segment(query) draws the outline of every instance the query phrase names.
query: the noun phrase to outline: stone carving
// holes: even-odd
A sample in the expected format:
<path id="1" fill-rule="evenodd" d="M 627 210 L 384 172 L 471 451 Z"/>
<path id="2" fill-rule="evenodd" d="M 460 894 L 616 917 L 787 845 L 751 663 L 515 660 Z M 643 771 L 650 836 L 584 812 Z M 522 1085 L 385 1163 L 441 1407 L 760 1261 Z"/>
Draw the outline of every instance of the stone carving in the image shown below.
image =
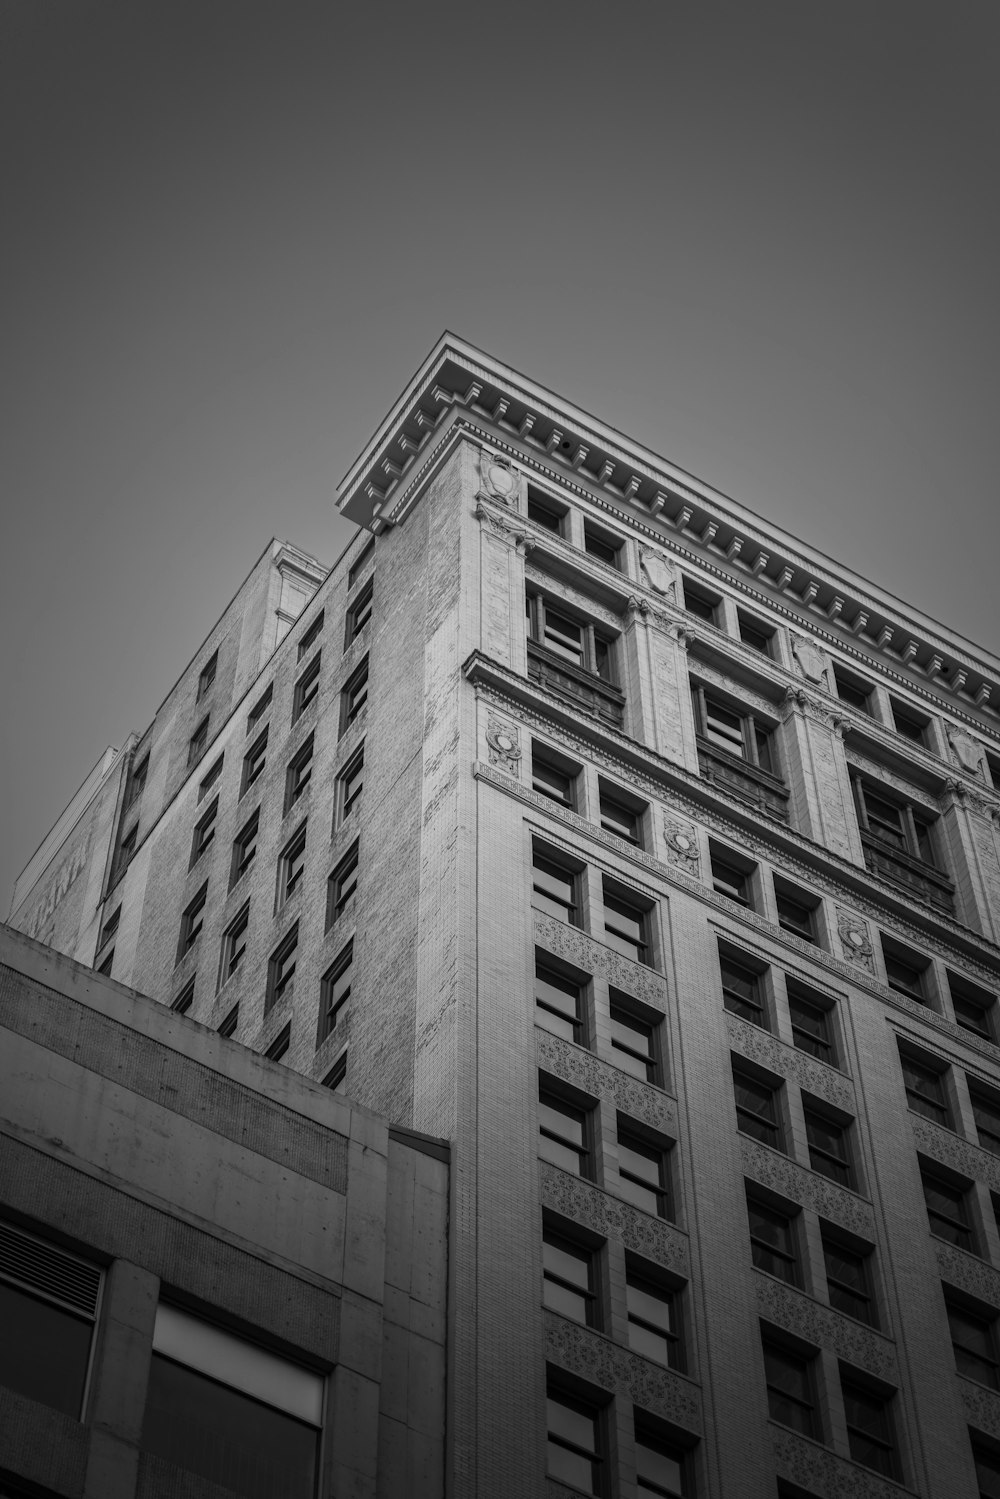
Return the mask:
<path id="1" fill-rule="evenodd" d="M 971 774 L 980 776 L 982 765 L 982 745 L 964 729 L 948 724 L 947 729 L 947 738 L 954 758 L 961 768 Z"/>
<path id="2" fill-rule="evenodd" d="M 794 1333 L 817 1346 L 828 1347 L 852 1364 L 896 1384 L 899 1377 L 894 1345 L 883 1336 L 761 1271 L 755 1271 L 755 1284 L 758 1309 L 762 1317 L 776 1325 Z"/>
<path id="3" fill-rule="evenodd" d="M 812 1208 L 821 1216 L 873 1242 L 876 1238 L 874 1216 L 871 1204 L 857 1195 L 802 1166 L 785 1155 L 741 1133 L 740 1142 L 744 1173 L 754 1180 L 802 1206 Z"/>
<path id="4" fill-rule="evenodd" d="M 941 1278 L 952 1285 L 1000 1309 L 1000 1272 L 985 1261 L 955 1246 L 937 1238 L 931 1238 Z"/>
<path id="5" fill-rule="evenodd" d="M 850 1113 L 857 1113 L 853 1086 L 842 1074 L 794 1047 L 789 1046 L 767 1031 L 727 1012 L 725 1017 L 732 1047 L 742 1055 L 772 1072 L 796 1082 L 810 1093 Z"/>
<path id="6" fill-rule="evenodd" d="M 640 550 L 640 564 L 651 588 L 658 594 L 675 598 L 676 574 L 672 563 L 663 553 L 641 545 Z"/>
<path id="7" fill-rule="evenodd" d="M 665 1012 L 667 1000 L 665 982 L 659 975 L 590 937 L 581 930 L 537 910 L 534 914 L 535 941 L 540 946 L 587 972 L 605 977 L 613 986 L 632 994 L 660 1010 Z"/>
<path id="8" fill-rule="evenodd" d="M 700 1390 L 690 1381 L 673 1371 L 647 1360 L 586 1327 L 547 1310 L 544 1315 L 546 1358 L 562 1367 L 587 1379 L 602 1388 L 627 1395 L 644 1409 L 677 1422 L 687 1430 L 700 1434 L 702 1428 Z"/>
<path id="9" fill-rule="evenodd" d="M 966 1378 L 960 1376 L 958 1381 L 960 1396 L 965 1416 L 971 1426 L 992 1436 L 1000 1437 L 1000 1397 L 994 1392 Z"/>
<path id="10" fill-rule="evenodd" d="M 687 1235 L 661 1219 L 652 1217 L 597 1187 L 546 1162 L 540 1162 L 542 1205 L 606 1237 L 611 1236 L 621 1240 L 626 1248 L 686 1278 L 690 1275 Z"/>
<path id="11" fill-rule="evenodd" d="M 871 974 L 875 973 L 874 950 L 866 923 L 860 918 L 844 908 L 837 906 L 837 928 L 844 956 L 847 961 L 865 968 Z"/>
<path id="12" fill-rule="evenodd" d="M 491 765 L 498 766 L 512 776 L 519 777 L 522 754 L 519 743 L 519 732 L 517 727 L 490 712 L 486 735 L 489 748 L 489 761 Z"/>
<path id="13" fill-rule="evenodd" d="M 775 1464 L 780 1477 L 803 1488 L 819 1499 L 900 1499 L 900 1495 L 913 1491 L 902 1489 L 898 1483 L 882 1478 L 872 1471 L 839 1456 L 819 1443 L 771 1422 L 770 1426 Z"/>
<path id="14" fill-rule="evenodd" d="M 524 526 L 514 521 L 508 513 L 501 514 L 489 508 L 479 496 L 474 513 L 479 521 L 489 528 L 488 534 L 492 534 L 512 546 L 524 549 L 526 554 L 534 545 Z"/>
<path id="15" fill-rule="evenodd" d="M 950 1130 L 911 1112 L 910 1121 L 917 1148 L 943 1164 L 951 1166 L 964 1176 L 985 1181 L 994 1191 L 1000 1192 L 1000 1158 L 962 1138 Z"/>
<path id="16" fill-rule="evenodd" d="M 668 862 L 681 869 L 693 878 L 700 878 L 700 848 L 697 834 L 693 825 L 679 820 L 666 811 L 664 811 L 663 826 Z"/>
<path id="17" fill-rule="evenodd" d="M 810 639 L 792 634 L 791 640 L 792 650 L 796 662 L 802 674 L 809 682 L 830 688 L 827 676 L 828 660 L 823 650 Z"/>
<path id="18" fill-rule="evenodd" d="M 520 490 L 520 477 L 511 460 L 498 454 L 480 450 L 480 471 L 481 493 L 490 500 L 512 508 L 517 508 Z"/>
<path id="19" fill-rule="evenodd" d="M 674 1134 L 676 1130 L 676 1102 L 661 1090 L 630 1076 L 583 1048 L 539 1028 L 535 1030 L 539 1066 L 592 1096 L 609 1100 L 621 1111 L 653 1128 Z"/>

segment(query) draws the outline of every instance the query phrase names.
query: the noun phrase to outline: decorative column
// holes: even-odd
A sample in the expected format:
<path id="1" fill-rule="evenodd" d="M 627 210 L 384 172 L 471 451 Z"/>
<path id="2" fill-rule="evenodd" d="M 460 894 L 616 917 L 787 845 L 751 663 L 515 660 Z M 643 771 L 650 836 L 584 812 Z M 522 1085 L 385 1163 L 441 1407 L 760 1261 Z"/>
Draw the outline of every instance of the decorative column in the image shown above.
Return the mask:
<path id="1" fill-rule="evenodd" d="M 1000 942 L 1000 805 L 978 789 L 956 778 L 948 781 L 941 799 L 942 813 L 940 823 L 947 848 L 948 872 L 955 881 L 959 919 L 994 943 Z"/>
<path id="2" fill-rule="evenodd" d="M 650 669 L 653 746 L 658 753 L 696 773 L 699 769 L 687 658 L 688 649 L 696 637 L 685 626 L 677 624 L 658 611 L 651 610 L 652 627 L 648 631 Z"/>
<path id="3" fill-rule="evenodd" d="M 480 522 L 481 545 L 480 570 L 481 608 L 481 648 L 487 656 L 521 674 L 527 671 L 525 614 L 524 559 L 532 544 L 523 525 L 515 513 L 485 503 L 482 491 L 477 498 L 475 513 Z"/>
<path id="4" fill-rule="evenodd" d="M 782 749 L 785 773 L 791 794 L 792 821 L 797 829 L 832 852 L 859 865 L 864 864 L 862 843 L 855 813 L 843 740 L 848 727 L 845 721 L 801 689 L 790 688 L 786 694 L 783 711 Z"/>

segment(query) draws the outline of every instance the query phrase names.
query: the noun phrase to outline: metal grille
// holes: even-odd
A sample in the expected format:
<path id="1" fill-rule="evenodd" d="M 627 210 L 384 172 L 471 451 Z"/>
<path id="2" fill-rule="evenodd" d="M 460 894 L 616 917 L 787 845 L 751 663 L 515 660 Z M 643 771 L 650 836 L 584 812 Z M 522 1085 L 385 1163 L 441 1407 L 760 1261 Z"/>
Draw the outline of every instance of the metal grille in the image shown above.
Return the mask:
<path id="1" fill-rule="evenodd" d="M 95 1317 L 101 1278 L 100 1269 L 70 1253 L 9 1224 L 0 1222 L 0 1277 L 90 1318 Z"/>

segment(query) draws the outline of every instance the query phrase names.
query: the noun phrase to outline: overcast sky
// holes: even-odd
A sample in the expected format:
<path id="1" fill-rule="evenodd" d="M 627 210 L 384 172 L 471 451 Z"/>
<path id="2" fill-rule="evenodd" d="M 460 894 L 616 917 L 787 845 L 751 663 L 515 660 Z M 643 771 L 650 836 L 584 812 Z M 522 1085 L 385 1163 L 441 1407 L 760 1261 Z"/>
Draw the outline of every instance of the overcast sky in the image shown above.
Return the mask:
<path id="1" fill-rule="evenodd" d="M 445 326 L 996 651 L 999 293 L 998 0 L 774 0 L 368 5 L 277 0 L 3 0 L 0 4 L 2 424 L 4 690 L 0 899 L 5 905 L 14 877 L 105 747 L 142 728 L 274 533 L 332 562 L 353 529 L 333 515 L 335 484 Z"/>

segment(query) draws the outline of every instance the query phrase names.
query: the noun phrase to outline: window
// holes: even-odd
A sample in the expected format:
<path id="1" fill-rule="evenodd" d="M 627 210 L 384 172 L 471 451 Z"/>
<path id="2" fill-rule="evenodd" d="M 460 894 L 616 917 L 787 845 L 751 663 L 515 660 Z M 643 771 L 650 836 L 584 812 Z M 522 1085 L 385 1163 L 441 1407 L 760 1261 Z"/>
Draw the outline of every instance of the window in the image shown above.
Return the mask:
<path id="1" fill-rule="evenodd" d="M 766 1030 L 770 1027 L 764 1000 L 764 985 L 762 972 L 735 958 L 720 948 L 719 956 L 724 1006 L 726 1010 L 755 1025 Z"/>
<path id="2" fill-rule="evenodd" d="M 756 1267 L 792 1285 L 799 1285 L 801 1281 L 798 1247 L 794 1222 L 799 1210 L 791 1208 L 784 1210 L 764 1202 L 747 1191 L 747 1205 L 752 1261 Z"/>
<path id="3" fill-rule="evenodd" d="M 339 777 L 339 803 L 341 824 L 349 817 L 363 789 L 364 769 L 364 742 L 351 758 Z"/>
<path id="4" fill-rule="evenodd" d="M 949 970 L 947 975 L 956 1023 L 961 1027 L 995 1044 L 995 998 L 992 994 Z"/>
<path id="5" fill-rule="evenodd" d="M 756 866 L 750 861 L 710 840 L 709 848 L 713 888 L 718 893 L 747 908 L 753 908 L 752 889 L 752 879 Z"/>
<path id="6" fill-rule="evenodd" d="M 692 684 L 696 727 L 698 734 L 714 748 L 741 759 L 773 776 L 778 774 L 771 729 L 751 715 L 737 710 L 706 692 L 700 685 Z"/>
<path id="7" fill-rule="evenodd" d="M 887 979 L 889 988 L 910 998 L 923 1005 L 927 1003 L 930 973 L 930 964 L 928 959 L 880 934 Z"/>
<path id="8" fill-rule="evenodd" d="M 570 1103 L 541 1083 L 539 1094 L 539 1117 L 540 1135 L 539 1154 L 541 1158 L 578 1176 L 589 1178 L 593 1173 L 593 1166 L 588 1112 Z"/>
<path id="9" fill-rule="evenodd" d="M 215 1484 L 254 1499 L 310 1499 L 314 1492 L 325 1391 L 322 1376 L 178 1309 L 162 1303 L 157 1307 L 146 1405 L 141 1444 L 144 1449 Z"/>
<path id="10" fill-rule="evenodd" d="M 205 852 L 214 840 L 216 829 L 216 822 L 218 810 L 218 799 L 217 797 L 195 825 L 189 867 L 190 869 Z"/>
<path id="11" fill-rule="evenodd" d="M 612 1059 L 616 1065 L 642 1081 L 659 1084 L 661 1080 L 659 1048 L 659 1033 L 662 1020 L 652 1012 L 646 1011 L 632 998 L 613 989 L 609 990 Z"/>
<path id="12" fill-rule="evenodd" d="M 598 1408 L 571 1395 L 550 1382 L 547 1398 L 547 1472 L 550 1477 L 571 1487 L 579 1494 L 600 1496 L 604 1491 L 601 1420 Z"/>
<path id="13" fill-rule="evenodd" d="M 356 640 L 370 620 L 372 614 L 374 578 L 370 578 L 347 611 L 346 626 L 345 650 Z"/>
<path id="14" fill-rule="evenodd" d="M 347 729 L 359 716 L 367 704 L 369 668 L 367 656 L 345 685 L 341 694 L 341 719 L 340 732 L 341 738 Z"/>
<path id="15" fill-rule="evenodd" d="M 741 612 L 738 616 L 740 638 L 743 644 L 767 656 L 772 656 L 773 650 L 774 632 L 755 619 L 747 616 Z"/>
<path id="16" fill-rule="evenodd" d="M 821 1439 L 812 1373 L 813 1356 L 807 1356 L 763 1335 L 763 1350 L 770 1419 L 809 1437 Z"/>
<path id="17" fill-rule="evenodd" d="M 324 625 L 325 611 L 321 610 L 319 614 L 306 631 L 299 642 L 297 650 L 297 661 L 301 661 L 306 656 L 321 634 Z"/>
<path id="18" fill-rule="evenodd" d="M 618 1116 L 618 1164 L 619 1192 L 631 1203 L 646 1212 L 664 1218 L 671 1218 L 668 1172 L 665 1149 L 651 1143 L 642 1137 Z"/>
<path id="19" fill-rule="evenodd" d="M 631 892 L 615 884 L 603 875 L 604 940 L 607 945 L 634 961 L 648 966 L 651 962 L 650 943 L 650 915 L 648 906 L 641 905 Z"/>
<path id="20" fill-rule="evenodd" d="M 980 1499 L 1000 1499 L 1000 1452 L 972 1439 L 972 1450 L 976 1471 Z"/>
<path id="21" fill-rule="evenodd" d="M 793 1041 L 795 1047 L 832 1066 L 837 1066 L 838 1059 L 834 1043 L 833 1014 L 834 1002 L 804 986 L 795 980 L 789 979 L 786 986 Z"/>
<path id="22" fill-rule="evenodd" d="M 930 1230 L 933 1235 L 966 1250 L 974 1253 L 975 1249 L 967 1199 L 969 1184 L 945 1178 L 921 1164 L 921 1177 Z"/>
<path id="23" fill-rule="evenodd" d="M 951 1127 L 949 1103 L 945 1087 L 944 1066 L 901 1048 L 900 1059 L 908 1108 L 924 1117 L 944 1126 Z"/>
<path id="24" fill-rule="evenodd" d="M 895 699 L 891 699 L 891 707 L 894 725 L 897 733 L 911 741 L 920 744 L 926 744 L 926 732 L 928 725 L 928 720 L 912 709 L 899 703 Z"/>
<path id="25" fill-rule="evenodd" d="M 983 1309 L 976 1309 L 946 1293 L 945 1299 L 950 1331 L 958 1373 L 992 1389 L 1000 1389 L 995 1332 L 995 1315 L 991 1316 Z"/>
<path id="26" fill-rule="evenodd" d="M 598 1326 L 598 1301 L 595 1289 L 594 1251 L 575 1239 L 546 1226 L 543 1233 L 543 1303 L 547 1308 L 583 1325 Z"/>
<path id="27" fill-rule="evenodd" d="M 304 875 L 305 867 L 307 824 L 303 823 L 288 843 L 279 858 L 277 899 L 276 908 L 280 908 L 296 891 Z"/>
<path id="28" fill-rule="evenodd" d="M 533 847 L 532 902 L 535 907 L 573 925 L 580 925 L 579 886 L 579 867 L 563 864 L 561 855 L 552 856 L 544 846 L 534 842 Z"/>
<path id="29" fill-rule="evenodd" d="M 115 948 L 111 948 L 109 953 L 99 966 L 97 970 L 99 974 L 110 977 L 112 972 Z"/>
<path id="30" fill-rule="evenodd" d="M 854 1461 L 890 1478 L 899 1478 L 891 1411 L 892 1397 L 863 1382 L 860 1376 L 854 1378 L 842 1368 L 841 1379 L 850 1454 Z"/>
<path id="31" fill-rule="evenodd" d="M 532 786 L 534 791 L 567 808 L 576 809 L 576 782 L 581 768 L 537 741 L 532 741 Z"/>
<path id="32" fill-rule="evenodd" d="M 579 1044 L 585 1044 L 583 997 L 583 987 L 577 979 L 565 975 L 540 953 L 536 953 L 535 980 L 536 1023 L 552 1033 Z"/>
<path id="33" fill-rule="evenodd" d="M 834 676 L 837 694 L 840 700 L 866 714 L 871 716 L 871 686 L 845 672 L 839 667 L 834 666 Z"/>
<path id="34" fill-rule="evenodd" d="M 276 1004 L 290 997 L 293 991 L 297 952 L 298 928 L 297 922 L 269 958 L 265 1006 L 265 1015 L 272 1010 Z"/>
<path id="35" fill-rule="evenodd" d="M 271 706 L 273 694 L 273 684 L 268 686 L 249 714 L 247 724 L 247 734 L 251 733 L 258 725 Z"/>
<path id="36" fill-rule="evenodd" d="M 60 1410 L 77 1422 L 81 1419 L 90 1361 L 92 1339 L 100 1298 L 102 1278 L 100 1268 L 24 1229 L 0 1220 L 0 1323 L 4 1331 L 0 1343 L 0 1384 L 38 1403 Z"/>
<path id="37" fill-rule="evenodd" d="M 553 534 L 559 535 L 563 533 L 566 511 L 541 496 L 529 485 L 528 490 L 528 518 Z"/>
<path id="38" fill-rule="evenodd" d="M 861 830 L 884 846 L 936 868 L 931 829 L 931 819 L 910 803 L 894 800 L 855 775 L 852 780 Z"/>
<path id="39" fill-rule="evenodd" d="M 256 856 L 257 850 L 260 810 L 258 808 L 234 840 L 230 878 L 230 890 L 251 866 Z"/>
<path id="40" fill-rule="evenodd" d="M 278 1061 L 282 1060 L 289 1050 L 290 1042 L 290 1021 L 280 1032 L 263 1054 L 269 1060 Z"/>
<path id="41" fill-rule="evenodd" d="M 587 554 L 616 569 L 620 569 L 620 559 L 621 541 L 607 533 L 600 531 L 585 522 L 584 529 L 585 550 Z"/>
<path id="42" fill-rule="evenodd" d="M 170 1007 L 173 1012 L 183 1015 L 189 1013 L 193 1005 L 195 990 L 195 977 L 192 977 L 185 985 L 172 1002 Z"/>
<path id="43" fill-rule="evenodd" d="M 775 1149 L 783 1150 L 782 1135 L 778 1110 L 778 1089 L 733 1065 L 734 1090 L 738 1130 Z"/>
<path id="44" fill-rule="evenodd" d="M 227 928 L 223 938 L 220 972 L 220 985 L 228 981 L 237 970 L 245 957 L 248 938 L 249 916 L 249 902 L 241 910 Z"/>
<path id="45" fill-rule="evenodd" d="M 198 801 L 200 802 L 204 797 L 215 785 L 218 781 L 222 773 L 224 758 L 223 754 L 211 767 L 199 784 Z"/>
<path id="46" fill-rule="evenodd" d="M 721 601 L 719 597 L 702 588 L 684 575 L 683 580 L 683 606 L 687 612 L 714 625 L 718 623 Z"/>
<path id="47" fill-rule="evenodd" d="M 351 994 L 353 965 L 353 939 L 338 955 L 321 980 L 320 1016 L 317 1045 L 321 1044 L 337 1027 Z"/>
<path id="48" fill-rule="evenodd" d="M 318 651 L 295 685 L 293 696 L 292 723 L 296 722 L 308 706 L 315 701 L 318 695 L 321 664 L 321 652 Z"/>
<path id="49" fill-rule="evenodd" d="M 817 913 L 820 902 L 817 898 L 775 875 L 774 887 L 779 926 L 784 930 L 812 944 L 817 944 Z"/>
<path id="50" fill-rule="evenodd" d="M 207 881 L 199 890 L 184 911 L 182 917 L 178 957 L 178 961 L 193 947 L 202 929 L 207 898 Z"/>
<path id="51" fill-rule="evenodd" d="M 850 1148 L 850 1123 L 836 1119 L 817 1104 L 810 1104 L 803 1093 L 803 1108 L 811 1169 L 846 1187 L 854 1187 L 854 1176 Z"/>
<path id="52" fill-rule="evenodd" d="M 355 843 L 328 878 L 326 925 L 327 930 L 346 913 L 351 905 L 356 892 L 359 868 L 359 843 Z"/>
<path id="53" fill-rule="evenodd" d="M 125 807 L 126 810 L 141 798 L 148 777 L 149 761 L 149 754 L 147 753 L 138 765 L 132 770 Z"/>
<path id="54" fill-rule="evenodd" d="M 239 1005 L 237 1002 L 227 1014 L 218 1028 L 218 1034 L 226 1039 L 235 1036 L 238 1027 L 239 1017 Z"/>
<path id="55" fill-rule="evenodd" d="M 1000 1156 L 1000 1097 L 973 1083 L 970 1078 L 969 1092 L 980 1145 L 992 1154 Z"/>
<path id="56" fill-rule="evenodd" d="M 374 559 L 375 537 L 368 541 L 351 566 L 348 575 L 348 591 L 352 590 L 364 570 Z"/>
<path id="57" fill-rule="evenodd" d="M 684 1449 L 675 1443 L 665 1439 L 635 1411 L 635 1423 L 636 1489 L 637 1499 L 684 1499 L 690 1492 L 687 1483 L 688 1459 Z"/>
<path id="58" fill-rule="evenodd" d="M 211 689 L 216 677 L 218 661 L 218 651 L 209 660 L 200 672 L 197 693 L 198 701 Z"/>
<path id="59" fill-rule="evenodd" d="M 241 796 L 257 781 L 265 768 L 269 726 L 265 726 L 263 731 L 251 747 L 244 760 L 241 788 Z"/>
<path id="60" fill-rule="evenodd" d="M 118 930 L 121 914 L 121 905 L 119 905 L 104 923 L 101 929 L 98 945 L 98 950 L 111 940 Z"/>
<path id="61" fill-rule="evenodd" d="M 872 1249 L 849 1241 L 838 1231 L 821 1222 L 821 1232 L 829 1301 L 835 1309 L 872 1327 L 878 1327 L 878 1321 L 870 1271 Z"/>
<path id="62" fill-rule="evenodd" d="M 203 754 L 208 743 L 209 718 L 207 715 L 197 727 L 189 742 L 187 763 L 189 768 L 195 764 Z"/>
<path id="63" fill-rule="evenodd" d="M 677 1295 L 657 1278 L 654 1269 L 645 1270 L 634 1264 L 626 1264 L 626 1295 L 629 1347 L 635 1352 L 653 1361 L 683 1372 L 684 1364 L 678 1328 Z"/>
<path id="64" fill-rule="evenodd" d="M 642 848 L 642 817 L 647 805 L 601 778 L 599 784 L 600 823 L 603 829 L 637 846 Z"/>
<path id="65" fill-rule="evenodd" d="M 344 1049 L 322 1081 L 322 1085 L 334 1093 L 342 1091 L 346 1083 L 348 1051 Z"/>
<path id="66" fill-rule="evenodd" d="M 311 734 L 290 762 L 286 774 L 286 784 L 284 810 L 286 814 L 305 792 L 311 780 L 314 743 L 314 735 Z"/>
<path id="67" fill-rule="evenodd" d="M 138 836 L 138 826 L 136 823 L 122 839 L 119 847 L 117 863 L 118 874 L 123 873 L 134 855 L 137 846 Z"/>
<path id="68" fill-rule="evenodd" d="M 613 682 L 611 642 L 589 622 L 552 605 L 541 594 L 529 594 L 526 599 L 526 610 L 529 638 L 564 661 L 581 670 L 596 675 L 609 682 Z"/>

